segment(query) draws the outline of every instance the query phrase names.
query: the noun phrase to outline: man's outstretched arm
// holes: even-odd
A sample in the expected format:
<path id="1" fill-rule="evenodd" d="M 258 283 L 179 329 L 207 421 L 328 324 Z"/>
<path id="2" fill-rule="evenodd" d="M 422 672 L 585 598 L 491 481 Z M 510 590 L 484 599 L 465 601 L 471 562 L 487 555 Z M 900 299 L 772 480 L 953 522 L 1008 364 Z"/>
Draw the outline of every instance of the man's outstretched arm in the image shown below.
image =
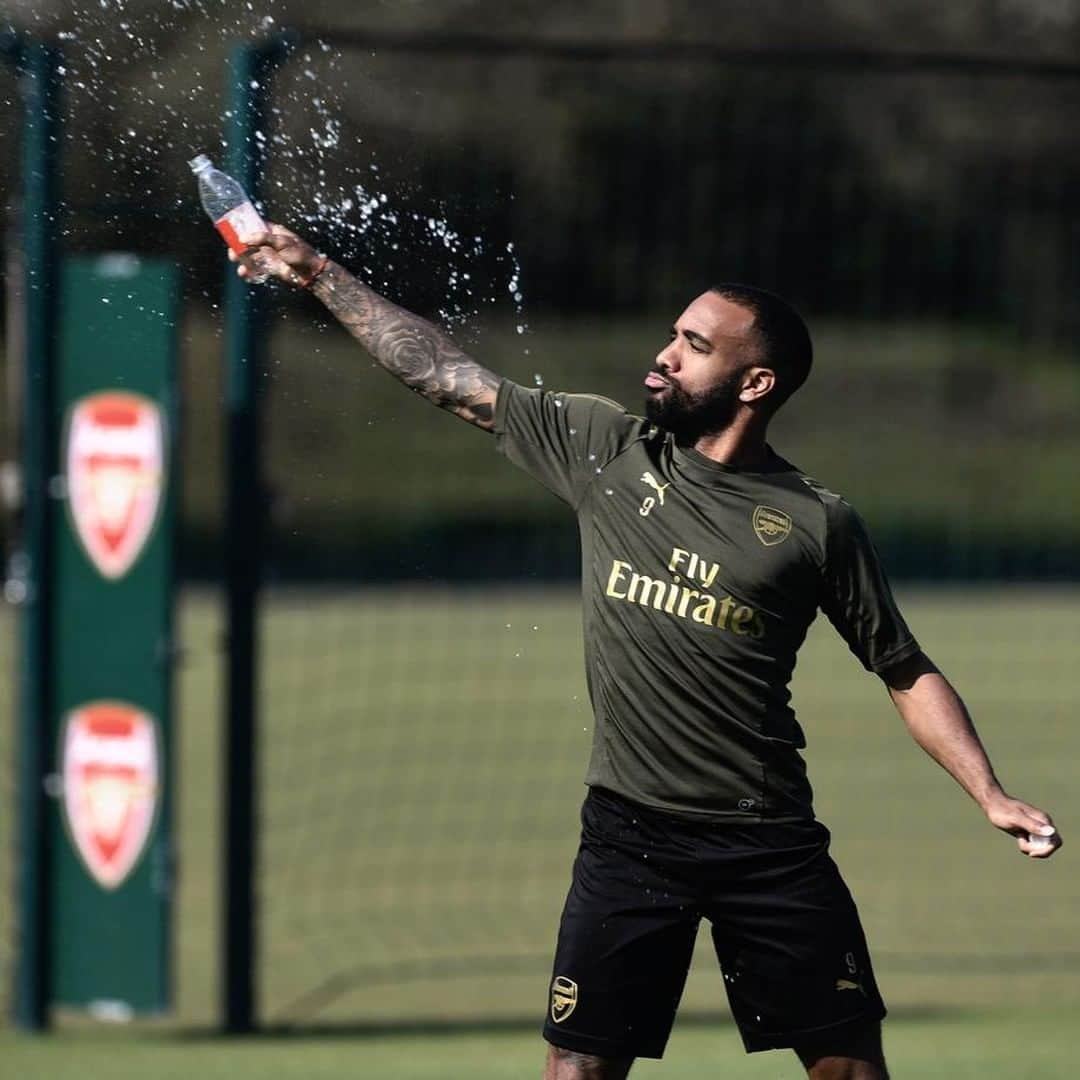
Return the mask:
<path id="1" fill-rule="evenodd" d="M 271 225 L 269 234 L 244 238 L 251 247 L 258 247 L 258 266 L 284 282 L 298 287 L 310 283 L 310 289 L 381 366 L 423 397 L 482 429 L 493 430 L 496 395 L 502 380 L 459 349 L 445 333 L 428 321 L 388 301 L 337 264 L 318 254 L 307 242 L 281 226 Z M 242 261 L 237 273 L 248 277 L 248 268 Z"/>
<path id="2" fill-rule="evenodd" d="M 1062 843 L 1047 812 L 1008 796 L 998 781 L 963 701 L 934 664 L 921 652 L 885 671 L 882 676 L 896 707 L 916 742 L 956 780 L 980 806 L 992 824 L 1017 838 L 1017 846 L 1022 853 L 1038 858 L 1049 857 Z M 1028 837 L 1048 838 L 1049 843 L 1033 843 Z"/>

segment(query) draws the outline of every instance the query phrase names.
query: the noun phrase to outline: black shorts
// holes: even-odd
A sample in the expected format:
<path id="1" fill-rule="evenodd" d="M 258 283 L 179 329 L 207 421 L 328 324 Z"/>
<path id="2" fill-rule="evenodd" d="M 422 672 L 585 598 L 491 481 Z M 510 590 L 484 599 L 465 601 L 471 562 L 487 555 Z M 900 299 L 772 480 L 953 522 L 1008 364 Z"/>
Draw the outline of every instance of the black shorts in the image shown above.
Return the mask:
<path id="1" fill-rule="evenodd" d="M 791 1046 L 878 1021 L 885 1016 L 855 904 L 828 852 L 829 831 L 815 820 L 791 824 L 718 825 L 684 819 L 638 806 L 604 790 L 592 789 L 582 809 L 582 838 L 561 922 L 544 1034 L 548 1042 L 565 1049 L 607 1058 L 663 1056 L 688 971 L 700 918 L 709 919 L 731 1009 L 748 1052 Z"/>

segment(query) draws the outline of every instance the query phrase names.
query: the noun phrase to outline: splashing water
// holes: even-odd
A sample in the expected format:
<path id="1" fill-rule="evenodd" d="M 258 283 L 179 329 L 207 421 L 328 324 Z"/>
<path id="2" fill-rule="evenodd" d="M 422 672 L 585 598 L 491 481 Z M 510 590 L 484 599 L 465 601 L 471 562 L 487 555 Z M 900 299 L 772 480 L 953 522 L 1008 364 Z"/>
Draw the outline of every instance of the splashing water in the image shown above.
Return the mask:
<path id="1" fill-rule="evenodd" d="M 84 144 L 73 146 L 73 158 L 83 163 L 73 203 L 95 206 L 93 226 L 75 214 L 66 215 L 65 236 L 90 228 L 109 235 L 110 246 L 161 246 L 160 235 L 176 234 L 178 251 L 211 241 L 179 234 L 187 220 L 192 230 L 203 228 L 185 165 L 193 153 L 204 151 L 220 159 L 225 148 L 222 127 L 235 117 L 211 88 L 220 86 L 228 51 L 236 41 L 262 41 L 286 25 L 280 0 L 177 0 L 155 5 L 128 0 L 78 0 L 69 4 L 28 4 L 27 29 L 56 37 L 65 52 L 60 69 L 66 112 L 64 132 Z M 463 328 L 506 297 L 525 356 L 529 355 L 522 270 L 514 242 L 490 237 L 481 215 L 471 227 L 455 223 L 469 217 L 461 204 L 426 197 L 414 168 L 386 167 L 374 142 L 349 119 L 372 95 L 388 92 L 370 70 L 376 60 L 358 51 L 342 52 L 326 42 L 312 41 L 296 49 L 276 75 L 266 102 L 266 123 L 252 134 L 252 148 L 265 156 L 264 198 L 267 216 L 329 238 L 339 258 L 380 291 L 399 292 L 404 255 L 425 268 L 427 303 L 448 328 Z M 207 301 L 216 300 L 217 282 L 203 288 Z M 393 86 L 398 98 L 409 92 L 407 86 Z"/>

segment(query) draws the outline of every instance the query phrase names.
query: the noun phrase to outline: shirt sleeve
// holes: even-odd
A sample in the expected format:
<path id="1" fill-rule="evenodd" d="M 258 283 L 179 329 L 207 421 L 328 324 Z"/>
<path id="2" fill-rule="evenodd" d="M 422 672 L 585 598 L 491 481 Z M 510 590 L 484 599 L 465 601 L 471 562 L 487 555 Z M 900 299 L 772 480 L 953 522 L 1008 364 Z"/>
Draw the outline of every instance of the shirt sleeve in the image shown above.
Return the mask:
<path id="1" fill-rule="evenodd" d="M 920 647 L 900 614 L 880 560 L 863 522 L 851 507 L 841 499 L 829 499 L 826 504 L 828 526 L 821 609 L 866 669 L 878 673 L 918 652 Z"/>
<path id="2" fill-rule="evenodd" d="M 604 397 L 531 389 L 503 380 L 496 401 L 495 423 L 496 444 L 500 452 L 576 509 L 583 499 L 589 485 L 616 456 L 645 433 L 646 421 L 627 413 L 623 407 Z"/>

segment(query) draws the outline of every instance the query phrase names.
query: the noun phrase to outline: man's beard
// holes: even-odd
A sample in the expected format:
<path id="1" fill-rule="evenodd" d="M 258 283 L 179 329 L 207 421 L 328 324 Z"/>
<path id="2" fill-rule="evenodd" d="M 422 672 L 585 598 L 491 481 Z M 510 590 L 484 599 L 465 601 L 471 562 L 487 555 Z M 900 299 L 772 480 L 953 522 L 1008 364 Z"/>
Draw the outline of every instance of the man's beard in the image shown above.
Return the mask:
<path id="1" fill-rule="evenodd" d="M 697 395 L 690 394 L 672 380 L 666 389 L 651 393 L 646 402 L 645 413 L 649 421 L 671 432 L 680 444 L 691 445 L 703 436 L 717 433 L 728 427 L 739 409 L 739 385 L 741 373 L 734 373 L 709 390 Z"/>

